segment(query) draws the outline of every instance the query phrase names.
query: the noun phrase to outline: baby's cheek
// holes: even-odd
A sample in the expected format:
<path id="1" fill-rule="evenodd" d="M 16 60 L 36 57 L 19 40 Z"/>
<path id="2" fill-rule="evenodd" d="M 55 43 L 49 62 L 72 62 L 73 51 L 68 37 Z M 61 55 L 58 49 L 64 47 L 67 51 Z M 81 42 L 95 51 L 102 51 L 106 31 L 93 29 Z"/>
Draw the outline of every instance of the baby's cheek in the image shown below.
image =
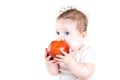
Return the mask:
<path id="1" fill-rule="evenodd" d="M 74 44 L 75 41 L 73 41 L 75 40 L 70 37 L 66 37 L 68 38 L 65 38 L 65 40 L 68 44 L 70 48 L 71 47 L 72 48 Z"/>
<path id="2" fill-rule="evenodd" d="M 73 48 L 73 42 L 69 41 L 67 42 L 70 48 Z"/>
<path id="3" fill-rule="evenodd" d="M 71 42 L 69 43 L 69 47 L 73 50 L 81 45 L 80 44 L 80 43 L 76 41 Z"/>

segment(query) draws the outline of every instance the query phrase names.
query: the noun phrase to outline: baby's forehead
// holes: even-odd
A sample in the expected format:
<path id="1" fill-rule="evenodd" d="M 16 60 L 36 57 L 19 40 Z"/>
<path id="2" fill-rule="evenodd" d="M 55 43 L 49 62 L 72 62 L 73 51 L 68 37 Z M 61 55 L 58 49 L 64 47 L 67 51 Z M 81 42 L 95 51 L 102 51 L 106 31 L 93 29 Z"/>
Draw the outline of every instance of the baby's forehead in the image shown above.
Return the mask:
<path id="1" fill-rule="evenodd" d="M 79 31 L 75 28 L 77 27 L 64 27 L 60 26 L 62 27 L 55 27 L 55 31 L 66 32 L 66 31 L 70 32 Z"/>
<path id="2" fill-rule="evenodd" d="M 59 20 L 56 22 L 55 29 L 57 31 L 64 32 L 68 31 L 71 32 L 75 32 L 73 31 L 77 32 L 75 31 L 80 32 L 79 27 L 78 29 L 78 24 L 77 23 L 73 21 L 69 21 L 68 19 L 68 21 L 64 20 Z"/>
<path id="3" fill-rule="evenodd" d="M 60 30 L 64 31 L 70 29 L 67 27 L 61 26 L 57 26 L 56 25 L 55 30 Z"/>
<path id="4" fill-rule="evenodd" d="M 57 19 L 56 22 L 60 22 L 64 23 L 68 22 L 66 23 L 76 23 L 77 21 L 67 18 L 68 19 Z"/>
<path id="5" fill-rule="evenodd" d="M 76 28 L 77 26 L 77 22 L 67 19 L 59 19 L 61 20 L 57 20 L 55 26 L 55 27 L 67 29 L 68 28 Z"/>

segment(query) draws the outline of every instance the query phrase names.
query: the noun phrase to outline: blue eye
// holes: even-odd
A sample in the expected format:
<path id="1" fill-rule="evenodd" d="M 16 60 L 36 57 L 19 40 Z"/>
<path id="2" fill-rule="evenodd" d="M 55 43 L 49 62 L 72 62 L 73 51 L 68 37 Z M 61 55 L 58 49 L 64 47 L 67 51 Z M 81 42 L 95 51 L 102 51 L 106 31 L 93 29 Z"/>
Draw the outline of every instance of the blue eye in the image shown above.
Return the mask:
<path id="1" fill-rule="evenodd" d="M 65 35 L 69 35 L 71 33 L 67 31 L 66 30 Z"/>
<path id="2" fill-rule="evenodd" d="M 57 33 L 55 34 L 60 35 L 60 32 L 58 31 L 55 32 Z"/>

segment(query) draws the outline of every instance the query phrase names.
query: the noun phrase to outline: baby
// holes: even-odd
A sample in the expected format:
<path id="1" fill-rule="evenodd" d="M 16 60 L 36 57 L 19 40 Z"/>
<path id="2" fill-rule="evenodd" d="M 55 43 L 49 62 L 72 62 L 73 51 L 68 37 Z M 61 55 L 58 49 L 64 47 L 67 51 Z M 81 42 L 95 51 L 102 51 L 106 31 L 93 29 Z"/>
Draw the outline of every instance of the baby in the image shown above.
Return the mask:
<path id="1" fill-rule="evenodd" d="M 95 65 L 95 54 L 91 47 L 88 46 L 83 43 L 85 38 L 86 38 L 87 34 L 87 27 L 88 21 L 86 15 L 82 12 L 74 8 L 70 8 L 61 13 L 57 18 L 55 26 L 56 34 L 56 39 L 60 39 L 65 40 L 68 44 L 70 48 L 69 51 L 69 53 L 67 53 L 61 49 L 62 50 L 60 50 L 63 55 L 55 55 L 57 56 L 53 59 L 51 59 L 51 55 L 48 55 L 48 50 L 46 49 L 45 59 L 46 63 L 47 69 L 51 75 L 59 75 L 59 80 L 92 80 L 92 74 L 94 73 Z"/>

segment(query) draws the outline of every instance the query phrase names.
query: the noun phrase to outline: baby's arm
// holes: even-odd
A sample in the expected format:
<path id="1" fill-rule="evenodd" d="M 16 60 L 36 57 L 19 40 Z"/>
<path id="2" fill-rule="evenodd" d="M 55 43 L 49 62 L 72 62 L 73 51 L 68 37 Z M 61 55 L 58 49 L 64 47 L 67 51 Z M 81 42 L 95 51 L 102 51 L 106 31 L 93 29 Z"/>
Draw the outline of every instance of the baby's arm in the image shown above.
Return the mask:
<path id="1" fill-rule="evenodd" d="M 68 64 L 67 65 L 71 72 L 75 75 L 83 80 L 85 80 L 89 78 L 92 74 L 94 71 L 95 65 L 91 63 L 85 63 L 79 62 L 79 63 L 76 61 L 74 61 Z"/>
<path id="2" fill-rule="evenodd" d="M 59 64 L 55 63 L 55 60 L 53 59 L 52 58 L 49 54 L 48 56 L 47 48 L 46 51 L 45 58 L 47 69 L 50 74 L 55 76 L 59 74 Z"/>

